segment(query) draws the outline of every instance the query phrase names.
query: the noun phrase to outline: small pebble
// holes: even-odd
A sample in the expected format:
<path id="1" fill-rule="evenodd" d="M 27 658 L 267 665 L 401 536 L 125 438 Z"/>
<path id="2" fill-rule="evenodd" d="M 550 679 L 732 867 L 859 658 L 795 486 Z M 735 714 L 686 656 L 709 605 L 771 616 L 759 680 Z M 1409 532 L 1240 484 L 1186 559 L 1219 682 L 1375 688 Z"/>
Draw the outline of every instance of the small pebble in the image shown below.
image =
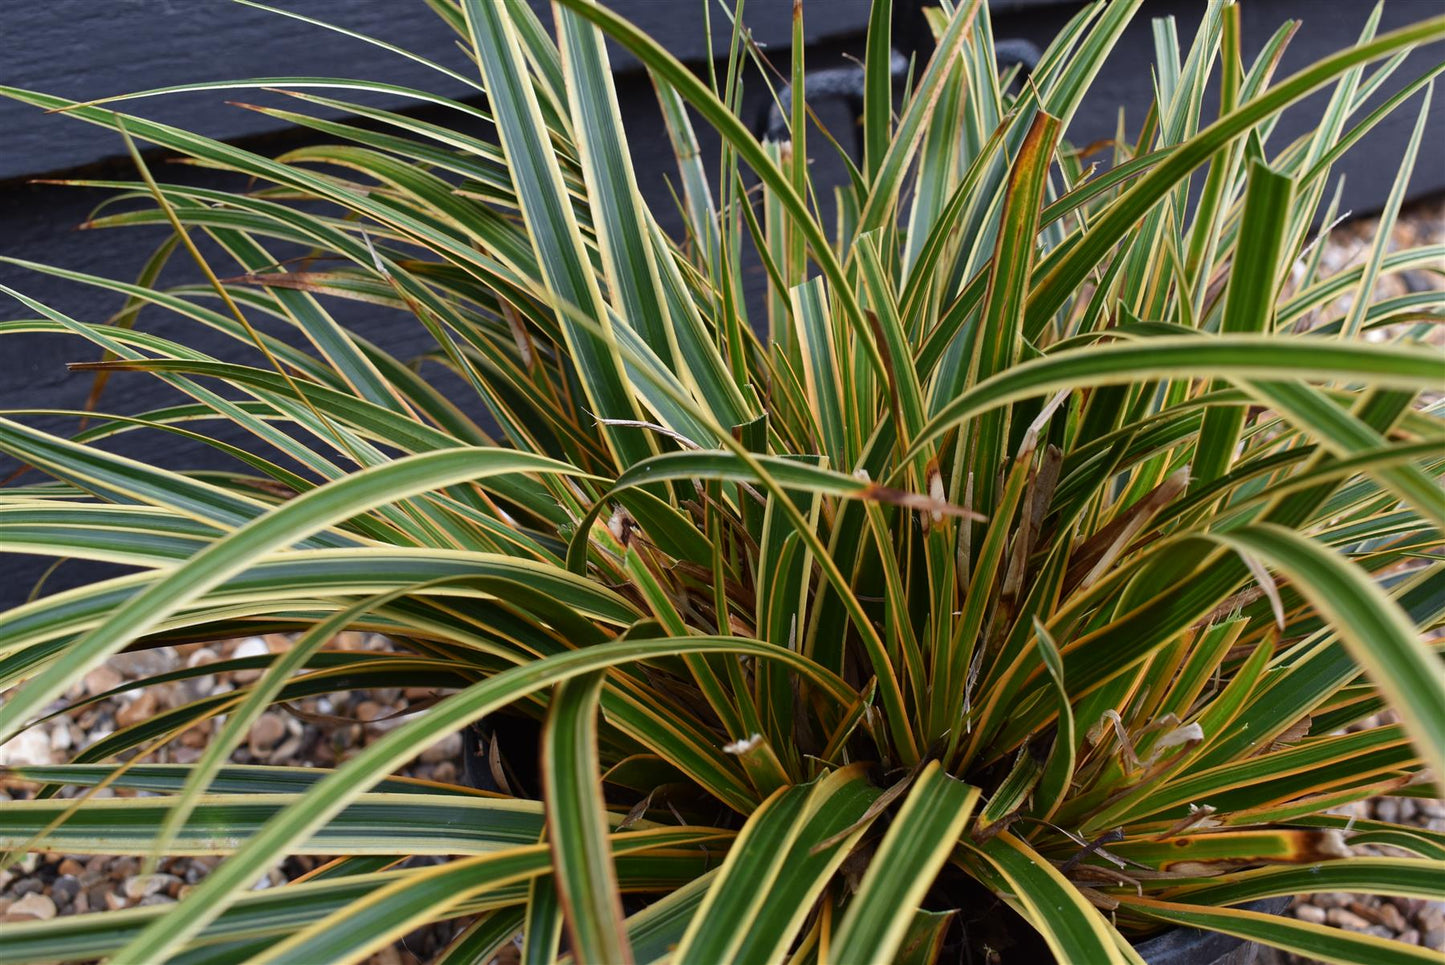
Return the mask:
<path id="1" fill-rule="evenodd" d="M 107 664 L 103 664 L 87 672 L 84 678 L 85 688 L 90 695 L 95 696 L 113 690 L 123 682 L 121 676 L 114 668 Z"/>
<path id="2" fill-rule="evenodd" d="M 56 904 L 50 897 L 38 893 L 31 893 L 25 895 L 12 903 L 6 910 L 5 921 L 46 920 L 56 917 L 57 912 Z"/>
<path id="3" fill-rule="evenodd" d="M 432 745 L 422 752 L 420 759 L 427 763 L 438 763 L 444 761 L 451 761 L 460 757 L 462 748 L 462 738 L 460 733 L 454 733 Z"/>
<path id="4" fill-rule="evenodd" d="M 1379 907 L 1380 919 L 1380 924 L 1390 929 L 1393 933 L 1400 934 L 1407 930 L 1407 923 L 1401 911 L 1393 904 L 1386 902 Z"/>
<path id="5" fill-rule="evenodd" d="M 1365 900 L 1367 901 L 1352 901 L 1348 907 L 1350 911 L 1373 924 L 1381 924 L 1383 919 L 1375 901 Z"/>
<path id="6" fill-rule="evenodd" d="M 1363 932 L 1371 927 L 1369 922 L 1345 908 L 1336 907 L 1328 910 L 1326 917 L 1329 923 L 1352 931 Z"/>
<path id="7" fill-rule="evenodd" d="M 402 959 L 398 950 L 393 946 L 388 946 L 379 952 L 373 957 L 372 962 L 376 965 L 402 965 Z"/>
<path id="8" fill-rule="evenodd" d="M 260 755 L 274 747 L 286 734 L 286 722 L 277 714 L 268 712 L 260 715 L 251 727 L 249 737 L 249 745 L 253 754 Z"/>
<path id="9" fill-rule="evenodd" d="M 171 882 L 177 880 L 173 875 L 157 873 L 149 875 L 137 875 L 127 879 L 124 884 L 123 889 L 126 897 L 133 901 L 137 901 L 156 894 L 165 890 Z"/>
<path id="10" fill-rule="evenodd" d="M 149 879 L 143 876 L 137 876 L 127 879 L 123 884 L 122 889 L 125 897 L 133 901 L 137 901 L 148 893 L 146 890 Z"/>
<path id="11" fill-rule="evenodd" d="M 141 678 L 164 672 L 173 668 L 177 658 L 176 650 L 170 647 L 127 651 L 116 654 L 109 659 L 108 663 L 123 675 L 133 678 Z"/>
<path id="12" fill-rule="evenodd" d="M 1294 913 L 1296 917 L 1304 921 L 1316 924 L 1323 924 L 1326 919 L 1326 910 L 1313 904 L 1301 904 L 1294 909 Z"/>
<path id="13" fill-rule="evenodd" d="M 27 877 L 14 884 L 10 891 L 13 896 L 19 897 L 31 894 L 40 893 L 44 891 L 44 884 L 36 878 L 32 877 Z"/>
<path id="14" fill-rule="evenodd" d="M 235 650 L 232 655 L 236 659 L 269 656 L 270 652 L 264 641 L 257 637 L 245 639 Z M 233 681 L 239 684 L 248 684 L 260 679 L 262 673 L 261 669 L 234 670 L 230 674 Z"/>
<path id="15" fill-rule="evenodd" d="M 252 637 L 244 640 L 237 646 L 232 655 L 236 659 L 266 656 L 271 652 L 264 640 L 258 637 Z"/>
<path id="16" fill-rule="evenodd" d="M 207 674 L 203 676 L 188 679 L 177 683 L 180 692 L 177 695 L 176 704 L 194 701 L 213 695 L 216 691 L 218 677 L 214 674 Z"/>
<path id="17" fill-rule="evenodd" d="M 82 891 L 82 885 L 78 878 L 72 875 L 60 875 L 51 885 L 50 896 L 58 907 L 65 908 L 71 906 Z"/>
<path id="18" fill-rule="evenodd" d="M 56 758 L 48 736 L 40 728 L 31 728 L 21 732 L 9 740 L 0 744 L 0 766 L 15 765 L 42 765 L 56 763 Z"/>
<path id="19" fill-rule="evenodd" d="M 262 639 L 271 653 L 282 653 L 291 649 L 293 645 L 293 641 L 288 635 L 280 633 L 266 634 Z"/>
<path id="20" fill-rule="evenodd" d="M 146 689 L 117 713 L 116 720 L 123 727 L 127 727 L 146 721 L 156 714 L 158 700 L 154 690 Z"/>
<path id="21" fill-rule="evenodd" d="M 217 653 L 208 647 L 202 647 L 192 652 L 187 658 L 186 663 L 186 668 L 194 668 L 213 663 L 220 659 Z"/>

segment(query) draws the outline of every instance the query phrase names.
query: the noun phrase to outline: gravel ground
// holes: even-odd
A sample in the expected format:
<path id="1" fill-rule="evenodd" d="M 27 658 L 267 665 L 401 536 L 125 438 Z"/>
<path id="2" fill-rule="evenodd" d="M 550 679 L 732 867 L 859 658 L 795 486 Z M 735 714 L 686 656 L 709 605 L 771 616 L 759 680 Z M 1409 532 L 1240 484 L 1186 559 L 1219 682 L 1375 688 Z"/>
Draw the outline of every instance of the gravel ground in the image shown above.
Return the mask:
<path id="1" fill-rule="evenodd" d="M 1336 893 L 1299 896 L 1288 911 L 1301 920 L 1422 945 L 1438 952 L 1445 952 L 1445 900 L 1426 900 Z M 1445 832 L 1445 801 L 1402 798 L 1380 798 L 1337 809 L 1339 814 L 1413 825 Z M 1319 275 L 1325 277 L 1365 261 L 1378 235 L 1379 218 L 1361 218 L 1343 223 L 1332 232 L 1320 259 Z M 1445 196 L 1418 202 L 1401 212 L 1390 241 L 1390 250 L 1445 242 Z M 1378 300 L 1430 289 L 1445 290 L 1445 277 L 1433 272 L 1413 271 L 1384 276 L 1373 293 Z M 1308 965 L 1312 960 L 1268 950 L 1261 956 L 1261 965 Z M 1349 310 L 1352 299 L 1346 295 L 1309 323 L 1326 321 Z M 1378 341 L 1395 336 L 1399 326 L 1366 333 L 1367 338 Z M 1433 344 L 1445 346 L 1445 326 L 1436 326 L 1427 339 Z M 1355 850 L 1368 854 L 1389 854 L 1393 849 L 1362 846 Z M 1445 881 L 1440 894 L 1445 899 Z"/>
<path id="2" fill-rule="evenodd" d="M 1300 920 L 1339 927 L 1347 930 L 1424 946 L 1436 952 L 1445 952 L 1445 900 L 1431 900 L 1331 892 L 1298 896 L 1288 912 Z M 1396 797 L 1387 797 L 1357 802 L 1337 809 L 1333 812 L 1360 820 L 1377 820 L 1416 826 L 1439 832 L 1445 830 L 1445 801 Z M 1314 960 L 1266 949 L 1260 960 L 1260 965 L 1310 965 Z M 1383 856 L 1407 854 L 1387 846 L 1358 845 L 1352 849 L 1357 854 Z M 1394 720 L 1390 714 L 1365 722 L 1349 730 L 1382 725 Z M 1440 893 L 1445 899 L 1445 880 Z"/>
<path id="3" fill-rule="evenodd" d="M 135 856 L 93 856 L 53 854 L 29 854 L 23 862 L 0 871 L 0 921 L 21 921 L 177 901 L 215 865 L 217 859 L 181 857 L 162 861 L 154 875 L 140 875 L 140 861 Z M 408 706 L 432 699 L 432 691 L 393 688 L 308 699 L 292 705 L 294 713 L 278 710 L 262 714 L 231 758 L 233 762 L 302 766 L 334 766 L 401 721 Z M 77 751 L 123 727 L 206 695 L 226 693 L 259 677 L 259 671 L 232 671 L 117 695 L 57 718 L 0 747 L 0 765 L 64 763 Z M 215 661 L 278 652 L 290 646 L 290 637 L 274 634 L 209 644 L 174 647 L 118 655 L 90 673 L 56 707 L 109 691 L 124 683 L 183 667 L 198 667 Z M 370 959 L 373 965 L 421 965 L 434 959 L 460 926 L 449 924 L 416 932 Z M 453 735 L 430 747 L 400 772 L 407 776 L 445 782 L 456 782 L 462 749 L 460 735 Z M 213 719 L 150 751 L 149 763 L 194 763 L 220 726 Z M 327 860 L 296 855 L 272 870 L 256 887 L 273 887 L 302 876 Z M 391 643 L 376 634 L 342 633 L 331 643 L 331 649 L 388 650 Z M 29 797 L 32 787 L 14 782 L 0 788 L 0 800 Z M 129 796 L 131 791 L 100 789 L 97 797 Z"/>
<path id="4" fill-rule="evenodd" d="M 1320 257 L 1318 277 L 1328 277 L 1342 270 L 1365 262 L 1378 234 L 1379 218 L 1362 218 L 1342 223 L 1333 230 Z M 1391 235 L 1389 250 L 1394 251 L 1412 247 L 1445 243 L 1445 195 L 1414 203 L 1400 213 Z M 1445 291 L 1445 263 L 1441 263 L 1435 272 L 1420 270 L 1392 273 L 1379 279 L 1374 292 L 1374 301 L 1430 290 Z M 1305 321 L 1305 327 L 1337 317 L 1349 309 L 1353 297 L 1346 295 L 1336 300 L 1331 309 Z M 1367 340 L 1380 341 L 1397 336 L 1406 326 L 1392 326 L 1364 333 Z M 1436 325 L 1426 339 L 1432 344 L 1445 345 L 1445 326 Z"/>
<path id="5" fill-rule="evenodd" d="M 177 858 L 162 863 L 156 875 L 141 876 L 134 856 L 77 856 L 45 853 L 0 871 L 0 921 L 23 921 L 91 911 L 176 902 L 212 868 L 212 858 Z M 237 763 L 333 766 L 397 723 L 411 703 L 428 701 L 432 693 L 394 688 L 305 700 L 290 713 L 275 710 L 260 717 L 232 759 Z M 256 678 L 256 670 L 211 674 L 176 684 L 123 694 L 59 717 L 0 746 L 0 765 L 62 763 L 79 750 L 124 726 L 208 694 L 225 693 Z M 1394 937 L 1445 953 L 1445 902 L 1332 893 L 1298 898 L 1289 912 L 1300 919 L 1384 937 Z M 266 636 L 118 655 L 92 672 L 67 695 L 66 703 L 111 690 L 122 683 L 180 667 L 283 650 L 291 644 L 285 635 Z M 1445 802 L 1388 798 L 1358 803 L 1342 813 L 1445 830 Z M 1336 228 L 1321 258 L 1324 276 L 1364 260 L 1378 228 L 1376 219 L 1361 219 Z M 1393 231 L 1392 247 L 1445 242 L 1445 197 L 1412 205 Z M 462 925 L 423 929 L 370 959 L 374 965 L 421 965 L 432 960 Z M 461 749 L 460 737 L 454 734 L 426 751 L 402 772 L 411 776 L 446 782 L 457 780 Z M 196 762 L 214 730 L 214 722 L 186 732 L 150 753 L 153 762 Z M 1383 299 L 1427 288 L 1445 289 L 1445 278 L 1419 271 L 1382 278 L 1375 296 Z M 257 887 L 274 887 L 317 868 L 319 860 L 298 855 L 272 871 Z M 389 649 L 389 642 L 374 635 L 344 633 L 332 645 L 340 649 Z M 29 797 L 30 788 L 15 784 L 0 787 L 0 800 Z M 1267 952 L 1263 960 L 1270 965 L 1301 965 L 1305 959 Z M 1347 310 L 1349 299 L 1341 299 L 1320 321 Z M 1445 344 L 1445 326 L 1438 326 L 1430 339 Z M 102 789 L 100 796 L 129 793 Z"/>

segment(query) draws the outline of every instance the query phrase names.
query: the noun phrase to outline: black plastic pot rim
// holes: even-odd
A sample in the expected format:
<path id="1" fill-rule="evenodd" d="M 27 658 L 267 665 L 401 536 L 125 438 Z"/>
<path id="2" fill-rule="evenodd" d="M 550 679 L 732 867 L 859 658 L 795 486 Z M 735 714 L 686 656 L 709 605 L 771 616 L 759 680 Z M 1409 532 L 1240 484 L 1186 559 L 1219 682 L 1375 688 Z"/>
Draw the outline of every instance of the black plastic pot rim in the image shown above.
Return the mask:
<path id="1" fill-rule="evenodd" d="M 1247 940 L 1219 933 L 1181 926 L 1172 928 L 1134 945 L 1134 949 L 1148 965 L 1214 965 L 1234 953 L 1246 944 Z M 1291 902 L 1290 895 L 1262 899 L 1239 906 L 1243 910 L 1275 915 L 1281 914 Z"/>

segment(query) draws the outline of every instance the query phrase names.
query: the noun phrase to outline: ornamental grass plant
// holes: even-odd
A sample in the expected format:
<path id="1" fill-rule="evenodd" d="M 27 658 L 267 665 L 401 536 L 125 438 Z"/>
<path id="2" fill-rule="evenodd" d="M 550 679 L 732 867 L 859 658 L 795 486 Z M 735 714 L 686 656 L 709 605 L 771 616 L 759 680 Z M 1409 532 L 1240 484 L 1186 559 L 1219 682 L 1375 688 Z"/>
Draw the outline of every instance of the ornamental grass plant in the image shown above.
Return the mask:
<path id="1" fill-rule="evenodd" d="M 1433 897 L 1440 887 L 1445 834 L 1330 815 L 1330 808 L 1375 795 L 1435 795 L 1445 761 L 1445 691 L 1435 631 L 1442 621 L 1440 351 L 1426 339 L 1444 309 L 1437 291 L 1375 300 L 1383 274 L 1441 270 L 1441 247 L 1391 251 L 1385 246 L 1423 137 L 1436 66 L 1409 51 L 1445 37 L 1445 17 L 1377 35 L 1378 7 L 1355 45 L 1282 77 L 1289 24 L 1245 58 L 1238 6 L 1212 2 L 1192 40 L 1155 20 L 1154 107 L 1103 148 L 1065 140 L 1071 119 L 1142 0 L 1084 6 L 1024 78 L 998 68 L 986 4 L 967 0 L 927 11 L 936 46 L 894 85 L 890 0 L 874 0 L 863 69 L 858 158 L 810 121 L 801 4 L 789 60 L 773 74 L 787 137 L 758 139 L 741 118 L 740 76 L 764 57 L 737 19 L 720 69 L 700 77 L 603 4 L 557 0 L 548 25 L 522 0 L 427 0 L 456 31 L 471 64 L 455 71 L 355 33 L 333 41 L 419 61 L 472 93 L 461 100 L 359 80 L 291 77 L 183 88 L 288 92 L 260 111 L 319 133 L 319 142 L 273 158 L 123 112 L 128 98 L 87 103 L 6 87 L 5 96 L 118 132 L 136 157 L 137 180 L 98 182 L 118 193 L 89 226 L 170 225 L 172 234 L 134 283 L 5 258 L 124 299 L 116 319 L 73 318 L 15 291 L 6 345 L 40 332 L 73 334 L 85 372 L 150 372 L 184 400 L 142 415 L 98 416 L 69 438 L 32 428 L 33 410 L 0 416 L 0 451 L 31 469 L 0 490 L 0 551 L 125 564 L 129 571 L 0 613 L 0 741 L 31 727 L 88 671 L 119 651 L 285 630 L 298 636 L 252 683 L 130 724 L 60 765 L 9 770 L 40 790 L 0 814 L 6 857 L 33 852 L 225 856 L 179 903 L 0 926 L 0 962 L 355 962 L 431 921 L 467 921 L 441 962 L 486 964 L 518 935 L 524 962 L 969 962 L 1036 937 L 1060 963 L 1140 962 L 1132 943 L 1163 928 L 1192 925 L 1336 962 L 1435 962 L 1423 949 L 1238 907 L 1260 898 L 1325 890 Z M 268 707 L 313 695 L 403 684 L 440 695 L 332 770 L 236 765 L 227 759 Z M 1323 277 L 1319 244 L 1340 212 L 1332 165 L 1395 110 L 1418 116 L 1367 262 Z M 474 723 L 500 735 L 524 717 L 539 721 L 537 797 L 396 778 L 397 769 L 434 742 Z M 610 42 L 647 68 L 667 127 L 685 232 L 668 234 L 639 191 L 607 57 Z M 111 454 L 108 441 L 138 431 L 211 442 L 237 459 L 234 471 L 173 472 Z M 425 360 L 397 359 L 347 327 L 358 303 L 388 306 L 435 339 Z M 239 363 L 145 331 L 152 313 L 169 312 L 252 353 Z M 231 192 L 168 182 L 140 145 L 238 176 Z M 196 764 L 149 764 L 146 755 L 188 728 L 224 719 Z M 276 889 L 250 885 L 291 854 L 325 856 L 323 871 Z M 1324 90 L 1319 125 L 1292 142 L 1275 135 L 1281 112 Z M 432 121 L 351 102 L 363 91 L 405 96 L 440 108 Z M 386 634 L 389 654 L 328 648 L 347 628 Z M 808 159 L 837 152 L 848 179 L 828 197 Z M 156 280 L 169 260 L 196 260 L 204 282 L 167 288 Z M 764 297 L 743 291 L 744 259 L 764 266 Z M 462 390 L 442 392 L 418 365 L 446 367 Z M 237 447 L 211 437 L 222 423 L 247 440 Z M 1346 731 L 1388 709 L 1397 721 Z"/>

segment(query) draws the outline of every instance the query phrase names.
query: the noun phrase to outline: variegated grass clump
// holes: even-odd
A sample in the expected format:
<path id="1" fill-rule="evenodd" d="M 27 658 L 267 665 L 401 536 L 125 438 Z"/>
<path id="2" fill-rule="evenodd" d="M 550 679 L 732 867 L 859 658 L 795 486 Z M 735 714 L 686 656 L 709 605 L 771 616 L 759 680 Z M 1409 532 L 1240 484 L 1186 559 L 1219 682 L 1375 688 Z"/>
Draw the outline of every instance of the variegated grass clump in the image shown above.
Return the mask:
<path id="1" fill-rule="evenodd" d="M 135 572 L 36 600 L 0 616 L 0 740 L 20 732 L 87 670 L 119 650 L 286 628 L 300 635 L 256 683 L 124 728 L 64 766 L 14 769 L 46 792 L 4 810 L 6 848 L 73 853 L 106 848 L 88 828 L 110 825 L 149 854 L 226 854 L 215 872 L 177 905 L 0 926 L 0 962 L 107 958 L 120 962 L 354 962 L 428 921 L 469 920 L 443 961 L 485 963 L 520 932 L 525 961 L 931 961 L 983 950 L 975 920 L 1003 901 L 1066 963 L 1140 961 L 1128 938 L 1186 923 L 1345 963 L 1429 961 L 1407 946 L 1232 907 L 1265 896 L 1354 889 L 1428 898 L 1438 886 L 1445 835 L 1326 813 L 1363 796 L 1432 794 L 1445 757 L 1445 686 L 1431 633 L 1442 620 L 1442 423 L 1422 394 L 1441 385 L 1441 356 L 1423 338 L 1443 308 L 1436 293 L 1372 300 L 1383 273 L 1440 269 L 1440 247 L 1390 252 L 1385 245 L 1420 145 L 1434 74 L 1405 55 L 1445 36 L 1442 17 L 1377 36 L 1372 15 L 1357 45 L 1284 78 L 1274 75 L 1292 26 L 1243 59 L 1237 6 L 1212 3 L 1191 43 L 1155 21 L 1157 101 L 1137 136 L 1084 156 L 1062 134 L 1140 0 L 1082 8 L 1024 82 L 998 76 L 986 6 L 974 0 L 929 11 L 937 42 L 894 110 L 887 1 L 875 1 L 866 54 L 860 157 L 826 209 L 807 160 L 838 148 L 809 123 L 801 14 L 795 18 L 786 143 L 756 140 L 739 118 L 741 69 L 760 55 L 739 26 L 722 73 L 701 80 L 630 24 L 591 0 L 557 0 L 555 34 L 520 0 L 428 0 L 462 37 L 472 69 L 435 68 L 485 103 L 384 88 L 444 107 L 457 128 L 346 102 L 370 83 L 309 77 L 194 86 L 285 88 L 301 111 L 256 107 L 331 139 L 273 159 L 95 104 L 6 88 L 4 94 L 242 176 L 234 193 L 156 181 L 106 182 L 139 204 L 97 214 L 91 227 L 170 223 L 175 231 L 136 285 L 29 264 L 126 297 L 116 323 L 71 318 L 23 296 L 7 338 L 68 331 L 109 354 L 84 369 L 150 371 L 188 401 L 134 418 L 101 418 L 70 440 L 26 427 L 24 410 L 0 418 L 0 450 L 39 471 L 0 491 L 0 550 L 128 563 Z M 272 703 L 404 679 L 446 695 L 329 772 L 228 766 L 228 754 Z M 504 709 L 542 719 L 540 800 L 388 777 L 426 745 Z M 1319 237 L 1338 215 L 1330 167 L 1392 110 L 1420 112 L 1373 249 L 1365 264 L 1322 278 Z M 649 69 L 675 151 L 685 237 L 668 237 L 638 191 L 603 40 L 609 37 Z M 106 440 L 139 429 L 203 438 L 217 419 L 250 435 L 235 473 L 174 473 L 107 454 Z M 356 300 L 405 311 L 470 394 L 450 396 L 345 325 Z M 142 305 L 176 313 L 257 351 L 254 365 L 216 359 L 132 325 Z M 146 751 L 219 714 L 226 720 L 196 765 L 145 765 Z M 1319 127 L 1292 143 L 1271 135 L 1280 112 L 1320 88 L 1330 93 Z M 333 856 L 324 873 L 277 890 L 246 889 L 290 853 Z M 161 291 L 159 267 L 190 252 L 210 283 Z M 395 654 L 326 649 L 346 627 L 388 634 Z M 751 304 L 738 279 L 746 249 L 765 266 L 766 299 Z M 1420 72 L 1377 110 L 1362 108 L 1388 79 Z M 161 792 L 143 800 L 91 796 L 97 785 Z M 720 158 L 699 154 L 697 122 L 721 135 Z M 1350 857 L 1358 844 L 1390 844 L 1396 857 Z M 1388 708 L 1400 722 L 1342 731 Z M 310 116 L 307 107 L 361 117 L 365 125 Z M 447 854 L 441 865 L 402 865 L 410 854 Z"/>

